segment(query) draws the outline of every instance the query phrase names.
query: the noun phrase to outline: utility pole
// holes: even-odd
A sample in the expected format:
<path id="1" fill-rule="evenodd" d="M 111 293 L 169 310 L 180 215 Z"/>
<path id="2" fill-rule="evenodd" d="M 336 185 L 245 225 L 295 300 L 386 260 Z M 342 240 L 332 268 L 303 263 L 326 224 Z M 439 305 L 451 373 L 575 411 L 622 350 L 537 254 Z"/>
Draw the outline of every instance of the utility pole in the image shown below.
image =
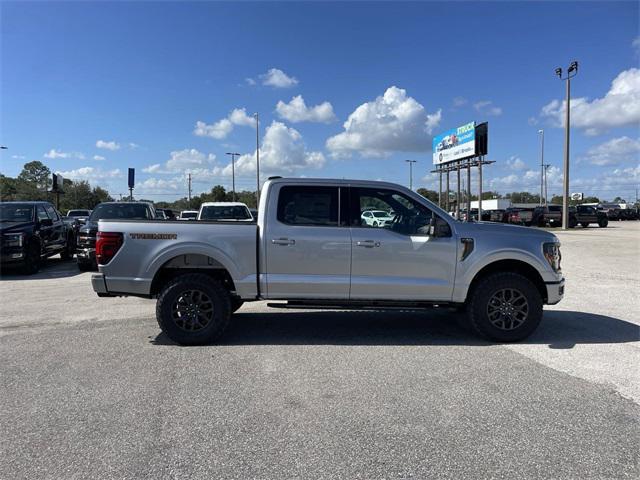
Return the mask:
<path id="1" fill-rule="evenodd" d="M 541 129 L 537 132 L 541 135 L 541 175 L 540 179 L 541 183 L 540 184 L 540 200 L 539 205 L 543 206 L 543 193 L 544 195 L 543 186 L 543 181 L 546 171 L 544 165 L 544 131 L 545 130 Z"/>
<path id="2" fill-rule="evenodd" d="M 547 169 L 552 165 L 548 164 L 544 164 L 544 200 L 544 205 L 547 206 L 548 202 L 547 180 Z"/>
<path id="3" fill-rule="evenodd" d="M 563 78 L 562 76 L 563 72 L 561 67 L 556 68 L 555 72 L 561 80 L 565 81 L 566 85 L 565 140 L 564 164 L 563 181 L 563 199 L 562 222 L 562 229 L 567 231 L 568 227 L 569 187 L 569 167 L 570 137 L 570 80 L 577 74 L 578 68 L 578 62 L 573 60 L 567 70 L 567 75 Z"/>
<path id="4" fill-rule="evenodd" d="M 226 154 L 231 156 L 232 174 L 232 198 L 235 203 L 236 200 L 235 179 L 235 158 L 241 154 L 233 152 L 227 152 Z"/>
<path id="5" fill-rule="evenodd" d="M 412 167 L 414 163 L 417 163 L 417 161 L 413 160 L 405 160 L 405 162 L 409 163 L 410 171 L 409 185 L 409 189 L 412 190 L 413 190 L 412 183 Z"/>
<path id="6" fill-rule="evenodd" d="M 257 182 L 256 197 L 256 209 L 259 205 L 260 191 L 260 170 L 259 151 L 260 147 L 259 138 L 259 115 L 257 112 L 254 114 L 256 121 L 256 178 Z"/>
<path id="7" fill-rule="evenodd" d="M 189 209 L 191 209 L 191 205 L 192 189 L 192 180 L 191 173 L 188 173 L 188 201 Z"/>

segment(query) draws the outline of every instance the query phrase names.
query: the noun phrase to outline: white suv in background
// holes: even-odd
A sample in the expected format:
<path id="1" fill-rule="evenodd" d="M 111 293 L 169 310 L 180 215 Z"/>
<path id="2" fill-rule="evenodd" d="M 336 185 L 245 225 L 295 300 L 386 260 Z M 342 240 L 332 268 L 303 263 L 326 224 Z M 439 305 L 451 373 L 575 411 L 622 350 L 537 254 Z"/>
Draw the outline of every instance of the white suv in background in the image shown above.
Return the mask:
<path id="1" fill-rule="evenodd" d="M 364 224 L 375 227 L 383 227 L 388 224 L 391 224 L 394 218 L 389 212 L 381 210 L 367 210 L 362 212 L 361 217 Z"/>
<path id="2" fill-rule="evenodd" d="M 179 216 L 178 219 L 181 220 L 196 220 L 198 216 L 198 211 L 194 210 L 184 210 L 186 211 L 181 211 Z"/>
<path id="3" fill-rule="evenodd" d="M 239 202 L 206 202 L 201 205 L 197 218 L 198 220 L 221 221 L 239 221 L 252 222 L 254 218 L 246 204 Z"/>

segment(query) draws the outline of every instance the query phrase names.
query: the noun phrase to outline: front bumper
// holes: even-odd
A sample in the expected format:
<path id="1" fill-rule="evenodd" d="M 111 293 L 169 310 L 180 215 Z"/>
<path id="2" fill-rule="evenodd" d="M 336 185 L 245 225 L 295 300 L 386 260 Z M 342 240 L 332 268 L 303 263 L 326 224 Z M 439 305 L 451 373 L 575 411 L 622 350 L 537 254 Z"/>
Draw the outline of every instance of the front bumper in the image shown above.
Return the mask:
<path id="1" fill-rule="evenodd" d="M 78 260 L 83 262 L 87 262 L 96 263 L 95 248 L 78 248 L 76 252 Z"/>
<path id="2" fill-rule="evenodd" d="M 25 251 L 23 247 L 13 246 L 15 247 L 3 247 L 0 251 L 0 264 L 6 265 L 24 262 L 26 256 Z"/>
<path id="3" fill-rule="evenodd" d="M 563 277 L 560 281 L 556 282 L 546 282 L 547 296 L 547 305 L 553 305 L 559 303 L 562 299 L 564 295 L 565 284 L 565 280 Z"/>

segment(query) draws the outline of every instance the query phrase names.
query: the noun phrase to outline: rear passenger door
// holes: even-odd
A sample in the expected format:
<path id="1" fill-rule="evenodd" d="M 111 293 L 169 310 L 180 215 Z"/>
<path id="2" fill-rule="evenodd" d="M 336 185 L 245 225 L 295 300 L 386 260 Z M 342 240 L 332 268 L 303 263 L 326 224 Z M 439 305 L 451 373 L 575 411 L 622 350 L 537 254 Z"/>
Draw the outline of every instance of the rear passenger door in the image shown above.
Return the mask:
<path id="1" fill-rule="evenodd" d="M 292 186 L 275 184 L 272 188 L 273 193 L 267 210 L 266 229 L 263 241 L 265 256 L 267 298 L 334 299 L 349 299 L 351 244 L 350 231 L 347 224 L 347 189 L 337 186 L 324 186 L 306 185 Z"/>
<path id="2" fill-rule="evenodd" d="M 65 247 L 66 241 L 66 228 L 63 222 L 52 205 L 46 205 L 45 208 L 50 219 L 52 220 L 53 224 L 51 228 L 51 233 L 49 249 L 50 251 L 61 250 Z"/>

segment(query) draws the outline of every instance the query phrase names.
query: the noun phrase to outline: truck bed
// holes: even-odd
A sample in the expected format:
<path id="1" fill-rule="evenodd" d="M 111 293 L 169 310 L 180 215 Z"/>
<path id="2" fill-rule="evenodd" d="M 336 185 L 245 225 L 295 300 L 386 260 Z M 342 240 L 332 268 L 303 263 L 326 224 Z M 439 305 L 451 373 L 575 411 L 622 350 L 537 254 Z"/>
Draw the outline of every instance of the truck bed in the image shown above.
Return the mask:
<path id="1" fill-rule="evenodd" d="M 99 232 L 119 232 L 123 234 L 123 244 L 109 264 L 98 267 L 104 275 L 106 291 L 142 295 L 149 294 L 154 275 L 161 267 L 168 264 L 174 268 L 225 268 L 235 280 L 235 290 L 244 297 L 255 296 L 257 292 L 257 236 L 258 228 L 255 223 L 214 221 L 187 222 L 158 220 L 100 220 L 99 225 Z M 214 263 L 211 258 L 217 259 Z"/>

